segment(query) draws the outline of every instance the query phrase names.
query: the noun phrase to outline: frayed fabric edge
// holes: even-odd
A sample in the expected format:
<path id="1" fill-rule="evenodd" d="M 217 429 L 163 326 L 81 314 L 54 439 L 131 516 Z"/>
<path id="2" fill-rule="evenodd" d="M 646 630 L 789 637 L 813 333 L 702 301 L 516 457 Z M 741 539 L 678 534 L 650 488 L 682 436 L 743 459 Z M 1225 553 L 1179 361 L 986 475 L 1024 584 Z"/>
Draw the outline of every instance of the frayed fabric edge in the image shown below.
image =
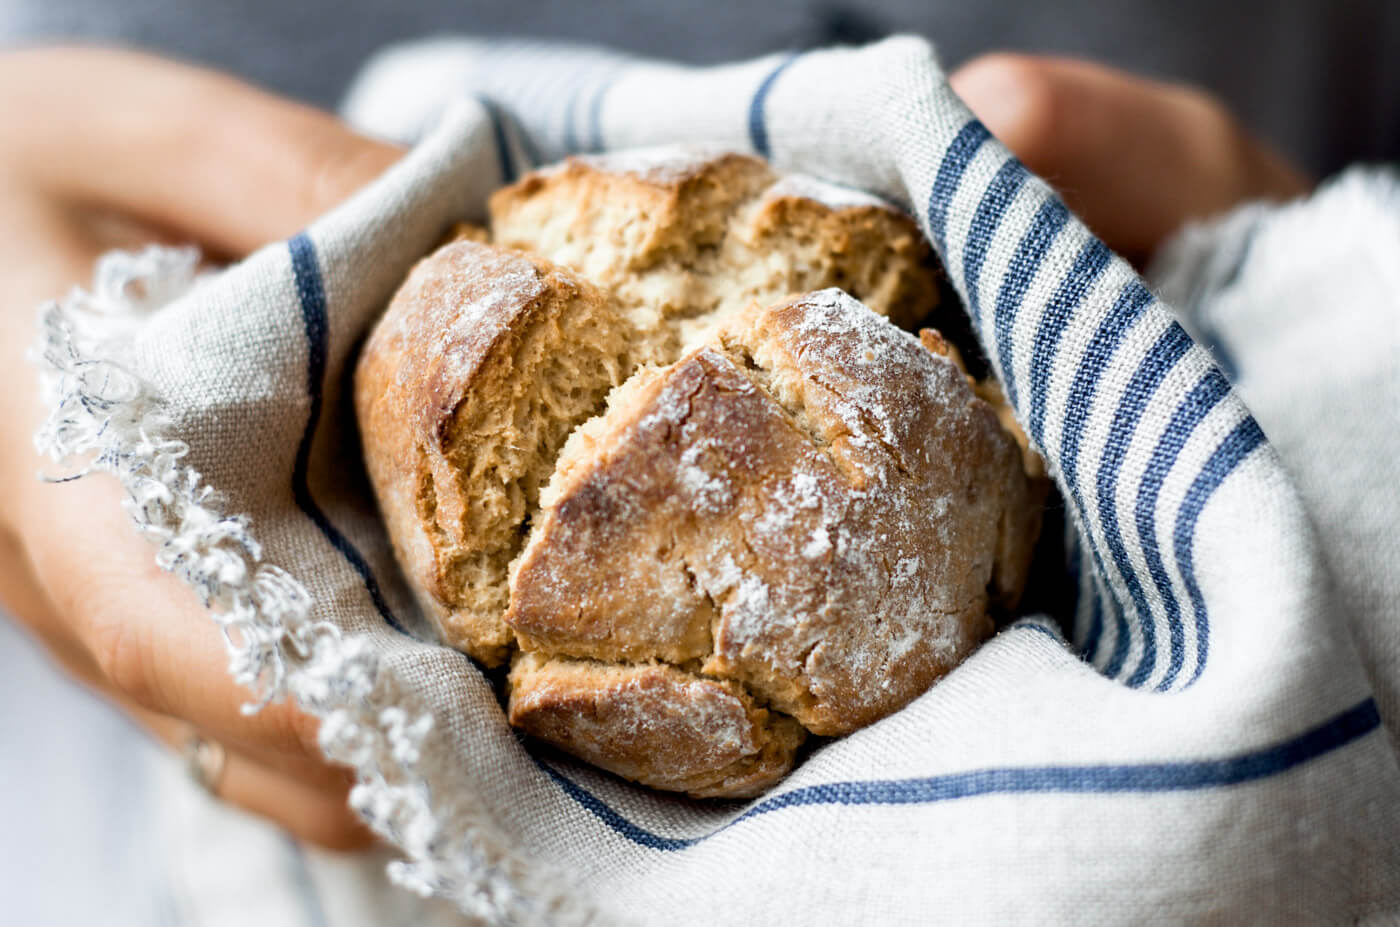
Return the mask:
<path id="1" fill-rule="evenodd" d="M 184 460 L 189 446 L 162 434 L 170 426 L 158 394 L 118 360 L 143 316 L 199 287 L 197 249 L 150 246 L 140 252 L 112 252 L 99 259 L 92 292 L 75 288 L 67 297 L 41 306 L 38 343 L 30 358 L 40 367 L 44 399 L 51 412 L 35 436 L 35 448 L 71 472 L 46 480 L 66 482 L 100 470 L 116 476 L 126 491 L 123 505 L 141 535 L 156 546 L 155 562 L 191 586 L 219 625 L 229 653 L 231 677 L 255 696 L 242 710 L 249 715 L 284 697 L 319 720 L 319 745 L 328 760 L 353 768 L 357 780 L 348 801 L 376 832 L 401 849 L 408 858 L 388 864 L 390 881 L 421 895 L 451 898 L 465 914 L 493 924 L 584 924 L 602 922 L 591 905 L 511 852 L 484 808 L 465 808 L 457 795 L 452 809 L 436 807 L 421 766 L 433 717 L 398 680 L 366 636 L 346 634 L 330 622 L 314 620 L 309 591 L 287 571 L 266 562 L 246 516 L 226 513 L 226 501 Z M 447 833 L 442 821 L 452 820 L 458 833 Z"/>

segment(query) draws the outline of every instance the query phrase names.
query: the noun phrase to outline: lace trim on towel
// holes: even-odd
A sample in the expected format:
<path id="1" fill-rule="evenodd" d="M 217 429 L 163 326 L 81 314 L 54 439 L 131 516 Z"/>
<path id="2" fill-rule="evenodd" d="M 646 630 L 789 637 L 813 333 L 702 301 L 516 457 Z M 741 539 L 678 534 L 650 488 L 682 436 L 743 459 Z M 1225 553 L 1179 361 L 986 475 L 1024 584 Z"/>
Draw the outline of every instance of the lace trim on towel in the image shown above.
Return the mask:
<path id="1" fill-rule="evenodd" d="M 79 290 L 42 308 L 37 356 L 50 415 L 34 438 L 38 450 L 72 471 L 58 480 L 76 479 L 96 470 L 113 473 L 127 490 L 123 504 L 142 535 L 156 545 L 156 563 L 187 581 L 210 610 L 227 643 L 232 678 L 255 693 L 245 714 L 285 697 L 320 720 L 319 743 L 328 760 L 353 767 L 357 778 L 349 803 L 376 831 L 402 849 L 409 858 L 389 865 L 391 880 L 420 894 L 452 898 L 466 913 L 491 923 L 587 923 L 598 916 L 508 851 L 484 807 L 469 807 L 474 797 L 454 795 L 452 807 L 434 799 L 424 775 L 424 746 L 433 718 L 382 662 L 370 641 L 312 617 L 312 600 L 305 587 L 286 571 L 265 562 L 246 516 L 226 513 L 225 500 L 183 461 L 189 446 L 162 434 L 170 425 L 153 390 L 117 361 L 144 316 L 199 286 L 197 250 L 150 247 L 140 253 L 112 252 L 98 261 L 93 292 Z"/>

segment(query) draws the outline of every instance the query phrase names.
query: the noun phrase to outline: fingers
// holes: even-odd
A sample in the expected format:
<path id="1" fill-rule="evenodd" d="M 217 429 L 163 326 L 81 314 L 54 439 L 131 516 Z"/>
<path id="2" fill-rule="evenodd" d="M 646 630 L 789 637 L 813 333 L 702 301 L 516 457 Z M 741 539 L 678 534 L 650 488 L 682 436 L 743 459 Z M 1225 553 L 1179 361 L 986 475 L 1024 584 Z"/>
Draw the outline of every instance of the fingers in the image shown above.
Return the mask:
<path id="1" fill-rule="evenodd" d="M 52 194 L 167 226 L 221 252 L 237 256 L 292 233 L 378 175 L 402 153 L 399 149 L 359 136 L 329 114 L 272 95 L 215 72 L 131 52 L 96 48 L 27 49 L 0 55 L 0 146 L 12 169 Z"/>
<path id="2" fill-rule="evenodd" d="M 376 842 L 373 833 L 350 809 L 347 802 L 349 786 L 332 791 L 311 786 L 300 780 L 283 775 L 238 752 L 229 752 L 223 775 L 215 790 L 217 797 L 276 822 L 299 838 L 329 849 L 346 851 L 365 848 Z"/>
<path id="3" fill-rule="evenodd" d="M 1056 187 L 1073 210 L 1112 248 L 1134 259 L 1146 258 L 1165 237 L 1189 220 L 1209 217 L 1250 199 L 1291 197 L 1308 191 L 1308 180 L 1280 156 L 1247 134 L 1215 100 L 1198 91 L 1145 80 L 1086 62 L 995 53 L 974 60 L 954 73 L 950 83 L 978 117 L 1030 168 Z"/>
<path id="4" fill-rule="evenodd" d="M 225 748 L 228 761 L 216 787 L 219 797 L 279 823 L 300 838 L 331 849 L 357 849 L 372 843 L 373 835 L 347 806 L 347 797 L 354 780 L 348 771 L 277 752 L 259 741 L 230 735 L 229 731 L 203 728 L 203 733 Z M 189 722 L 139 707 L 111 684 L 89 653 L 66 636 L 54 632 L 64 626 L 53 618 L 51 607 L 26 567 L 24 555 L 13 538 L 0 535 L 0 605 L 39 637 L 49 655 L 74 677 L 117 706 L 178 753 L 196 729 Z"/>
<path id="5" fill-rule="evenodd" d="M 305 838 L 330 846 L 362 846 L 369 836 L 345 806 L 350 774 L 323 761 L 316 740 L 316 722 L 285 704 L 247 718 L 238 709 L 250 696 L 228 678 L 225 646 L 211 618 L 186 586 L 154 565 L 152 547 L 134 531 L 111 479 L 95 477 L 57 486 L 33 482 L 41 466 L 28 438 L 42 415 L 33 372 L 22 356 L 34 337 L 32 307 L 90 276 L 95 255 L 120 240 L 146 237 L 155 229 L 236 255 L 291 232 L 379 172 L 398 152 L 355 137 L 329 116 L 282 101 L 207 72 L 123 53 L 72 50 L 0 54 L 0 196 L 7 222 L 0 224 L 0 254 L 6 258 L 5 312 L 0 313 L 0 413 L 11 439 L 0 445 L 0 478 L 15 490 L 0 497 L 0 540 L 0 601 L 28 627 L 67 670 L 177 746 L 196 728 L 228 748 L 230 762 L 220 790 L 222 797 L 276 820 Z M 94 223 L 104 213 L 117 222 Z"/>
<path id="6" fill-rule="evenodd" d="M 9 532 L 0 532 L 0 608 L 36 636 L 48 654 L 75 679 L 106 695 L 97 663 L 65 630 L 64 626 L 58 621 L 29 569 L 23 548 Z"/>
<path id="7" fill-rule="evenodd" d="M 225 762 L 212 789 L 217 797 L 258 815 L 275 821 L 299 838 L 333 850 L 364 849 L 375 841 L 374 835 L 350 809 L 347 802 L 349 784 L 334 789 L 318 788 L 269 768 L 248 754 L 219 741 L 225 749 Z M 189 724 L 139 709 L 131 709 L 129 713 L 174 752 L 181 755 L 194 731 Z"/>
<path id="8" fill-rule="evenodd" d="M 235 747 L 270 768 L 320 788 L 341 789 L 351 781 L 349 771 L 326 763 L 319 750 L 316 721 L 287 703 L 276 703 L 249 717 L 240 709 L 252 696 L 228 676 L 226 647 L 212 619 L 183 582 L 155 566 L 152 547 L 137 535 L 119 503 L 112 479 L 96 475 L 71 483 L 38 486 L 28 495 L 31 525 L 41 516 L 47 521 L 27 534 L 25 550 L 33 565 L 30 593 L 24 591 L 26 579 L 11 562 L 5 575 L 4 602 L 27 624 L 37 629 L 47 645 L 75 674 L 114 699 L 144 710 L 190 722 L 224 744 Z"/>

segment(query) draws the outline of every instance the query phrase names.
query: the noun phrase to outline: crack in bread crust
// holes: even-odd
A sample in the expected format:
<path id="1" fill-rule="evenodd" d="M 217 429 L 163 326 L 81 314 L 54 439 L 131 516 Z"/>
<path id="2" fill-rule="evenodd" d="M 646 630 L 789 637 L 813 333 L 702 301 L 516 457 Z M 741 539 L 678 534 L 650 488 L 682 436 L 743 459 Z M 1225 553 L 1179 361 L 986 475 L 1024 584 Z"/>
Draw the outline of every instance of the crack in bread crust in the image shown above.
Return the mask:
<path id="1" fill-rule="evenodd" d="M 538 258 L 460 239 L 434 253 L 415 268 L 368 341 L 356 374 L 356 404 L 366 442 L 366 464 L 398 555 L 423 606 L 445 641 L 490 666 L 506 660 L 513 636 L 501 620 L 508 600 L 507 568 L 525 541 L 523 527 L 571 429 L 601 409 L 607 394 L 633 367 L 630 330 L 607 298 L 592 285 Z"/>
<path id="2" fill-rule="evenodd" d="M 900 325 L 911 325 L 938 304 L 937 272 L 932 253 L 912 219 L 882 200 L 808 178 L 775 176 L 762 161 L 744 155 L 659 149 L 628 154 L 578 157 L 495 193 L 489 205 L 497 242 L 530 250 L 573 268 L 614 294 L 637 328 L 650 332 L 672 361 L 684 349 L 700 343 L 711 328 L 753 303 L 767 304 L 793 294 L 839 285 Z"/>
<path id="3" fill-rule="evenodd" d="M 797 178 L 777 180 L 762 162 L 743 156 L 651 153 L 570 161 L 498 192 L 491 204 L 496 245 L 459 239 L 419 264 L 370 339 L 357 372 L 356 395 L 369 468 L 401 564 L 445 640 L 491 666 L 510 658 L 511 723 L 630 779 L 699 796 L 756 794 L 785 774 L 806 731 L 840 735 L 884 716 L 917 695 L 989 633 L 988 598 L 1019 592 L 1017 558 L 1030 550 L 1009 467 L 1016 448 L 949 358 L 938 357 L 834 289 L 778 302 L 786 294 L 840 283 L 868 299 L 877 311 L 907 325 L 933 306 L 937 293 L 930 253 L 912 219 L 868 196 Z"/>
<path id="4" fill-rule="evenodd" d="M 565 659 L 526 652 L 515 660 L 509 678 L 511 724 L 608 770 L 644 784 L 682 790 L 697 797 L 749 797 L 761 793 L 785 775 L 806 733 L 798 723 L 755 705 L 746 692 L 730 681 L 707 679 L 666 664 L 624 664 Z"/>
<path id="5" fill-rule="evenodd" d="M 516 569 L 508 620 L 527 649 L 575 657 L 619 661 L 695 659 L 699 648 L 674 653 L 678 627 L 690 626 L 701 588 L 721 614 L 702 672 L 742 683 L 756 698 L 822 734 L 846 733 L 901 706 L 968 652 L 991 628 L 985 609 L 1003 494 L 998 481 L 1014 468 L 1014 446 L 956 369 L 843 295 L 819 293 L 737 318 L 718 339 L 721 348 L 698 347 L 621 405 L 610 405 L 596 439 L 605 450 L 570 470 L 570 489 L 553 491 Z M 843 346 L 867 339 L 885 367 L 875 375 L 842 369 Z M 682 549 L 684 568 L 669 576 L 668 558 L 649 554 Z M 853 377 L 880 384 L 867 395 L 844 385 Z M 849 615 L 869 615 L 877 627 L 851 628 Z M 712 450 L 724 464 L 707 471 L 696 466 Z M 931 515 L 929 495 L 942 490 L 942 515 Z M 908 462 L 886 449 L 891 442 L 909 448 Z M 825 343 L 802 327 L 827 325 Z M 898 409 L 904 391 L 914 391 L 918 401 Z M 979 470 L 985 459 L 1001 468 L 988 477 Z"/>

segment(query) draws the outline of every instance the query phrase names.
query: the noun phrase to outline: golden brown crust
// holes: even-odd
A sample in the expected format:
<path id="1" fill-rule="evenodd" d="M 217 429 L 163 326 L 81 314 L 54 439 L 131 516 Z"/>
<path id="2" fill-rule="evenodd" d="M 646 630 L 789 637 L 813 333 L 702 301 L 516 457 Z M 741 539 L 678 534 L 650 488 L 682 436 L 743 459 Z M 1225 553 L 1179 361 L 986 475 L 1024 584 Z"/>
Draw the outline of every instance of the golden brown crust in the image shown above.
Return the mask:
<path id="1" fill-rule="evenodd" d="M 539 258 L 460 239 L 441 248 L 414 269 L 367 342 L 357 369 L 355 392 L 367 468 L 397 554 L 421 603 L 445 642 L 492 666 L 507 658 L 513 637 L 500 618 L 506 606 L 504 575 L 522 540 L 520 531 L 569 429 L 595 411 L 608 387 L 619 381 L 626 366 L 625 324 L 597 288 Z M 548 393 L 548 376 L 567 380 L 556 368 L 570 363 L 592 377 L 569 410 Z M 544 423 L 546 407 L 556 420 Z"/>
<path id="2" fill-rule="evenodd" d="M 784 177 L 763 193 L 743 235 L 756 253 L 801 249 L 797 260 L 789 269 L 784 292 L 756 301 L 765 305 L 786 294 L 797 294 L 836 285 L 903 329 L 912 327 L 938 305 L 937 269 L 929 246 L 912 218 L 883 202 L 807 178 Z"/>
<path id="3" fill-rule="evenodd" d="M 1040 511 L 1016 446 L 941 339 L 926 336 L 928 350 L 837 289 L 774 301 L 792 291 L 841 283 L 902 324 L 932 308 L 936 285 L 929 251 L 910 217 L 863 194 L 798 177 L 777 180 L 762 162 L 742 155 L 647 153 L 577 159 L 528 177 L 492 197 L 494 248 L 468 232 L 416 267 L 365 348 L 355 390 L 368 464 L 401 564 L 445 641 L 492 665 L 512 655 L 510 722 L 593 763 L 649 785 L 707 797 L 755 795 L 785 774 L 806 731 L 841 735 L 891 713 L 925 690 L 991 632 L 988 605 L 1012 603 L 1022 587 Z"/>
<path id="4" fill-rule="evenodd" d="M 752 198 L 775 179 L 768 167 L 757 159 L 734 153 L 702 154 L 658 151 L 656 157 L 637 155 L 572 156 L 556 169 L 533 173 L 491 195 L 489 206 L 495 240 L 500 244 L 539 252 L 582 272 L 600 285 L 608 286 L 691 251 L 715 248 L 727 233 L 726 220 L 741 202 Z"/>
<path id="5" fill-rule="evenodd" d="M 604 660 L 698 662 L 705 676 L 739 681 L 763 704 L 795 717 L 814 733 L 843 734 L 892 712 L 928 687 L 989 634 L 988 597 L 1003 555 L 1020 549 L 1002 541 L 1002 525 L 1015 529 L 1026 501 L 1018 448 L 952 363 L 930 353 L 839 291 L 825 291 L 745 315 L 620 403 L 616 402 L 544 494 L 546 501 L 512 577 L 512 605 L 506 619 L 527 649 Z"/>
<path id="6" fill-rule="evenodd" d="M 919 332 L 920 343 L 932 353 L 948 358 L 965 376 L 975 395 L 986 403 L 996 416 L 1003 429 L 1019 445 L 1025 477 L 1024 485 L 1015 481 L 1007 487 L 1008 501 L 1000 527 L 997 562 L 992 584 L 992 602 L 1008 611 L 1018 604 L 1028 578 L 1035 545 L 1040 533 L 1044 503 L 1050 491 L 1050 483 L 1043 458 L 1030 446 L 1029 439 L 1017 419 L 998 382 L 990 378 L 978 382 L 969 375 L 959 351 L 935 330 L 924 329 Z"/>
<path id="7" fill-rule="evenodd" d="M 686 149 L 662 148 L 612 155 L 571 158 L 559 167 L 527 177 L 495 194 L 489 205 L 498 242 L 529 249 L 575 269 L 614 294 L 641 328 L 659 327 L 659 341 L 673 350 L 700 342 L 709 328 L 752 303 L 768 304 L 793 294 L 838 285 L 900 325 L 909 325 L 925 315 L 937 304 L 937 273 L 932 254 L 911 217 L 873 197 L 802 176 L 776 177 L 761 160 L 742 155 L 697 153 Z"/>
<path id="8" fill-rule="evenodd" d="M 513 572 L 511 603 L 506 619 L 526 649 L 621 661 L 660 659 L 675 663 L 710 657 L 715 604 L 696 583 L 691 557 L 698 533 L 739 527 L 739 522 L 758 517 L 788 469 L 803 463 L 829 481 L 831 469 L 787 417 L 730 358 L 711 348 L 700 348 L 629 397 L 625 406 L 614 402 L 586 455 L 547 491 L 555 501 L 540 512 L 528 546 Z M 731 543 L 736 552 L 743 546 L 741 537 Z"/>
<path id="9" fill-rule="evenodd" d="M 510 674 L 510 723 L 593 764 L 648 786 L 689 793 L 697 797 L 749 797 L 760 793 L 785 776 L 806 733 L 795 721 L 759 708 L 742 688 L 734 683 L 710 679 L 666 665 L 621 665 L 591 661 L 551 659 L 526 653 L 517 659 Z"/>

